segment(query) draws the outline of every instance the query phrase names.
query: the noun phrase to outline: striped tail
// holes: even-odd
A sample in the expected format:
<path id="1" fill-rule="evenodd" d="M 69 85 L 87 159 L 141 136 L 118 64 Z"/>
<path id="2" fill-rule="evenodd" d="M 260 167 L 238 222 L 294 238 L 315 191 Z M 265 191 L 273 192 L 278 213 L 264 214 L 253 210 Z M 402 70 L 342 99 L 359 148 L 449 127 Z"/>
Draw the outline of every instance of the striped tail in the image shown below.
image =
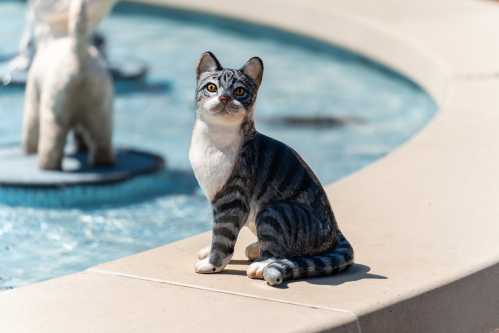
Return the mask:
<path id="1" fill-rule="evenodd" d="M 88 54 L 89 39 L 87 9 L 87 0 L 72 0 L 70 5 L 69 20 L 69 36 L 73 39 L 75 47 L 75 51 L 80 59 Z"/>
<path id="2" fill-rule="evenodd" d="M 265 280 L 269 285 L 276 286 L 282 284 L 284 281 L 311 277 L 332 275 L 345 270 L 353 264 L 354 252 L 351 245 L 341 232 L 338 232 L 337 241 L 335 248 L 320 255 L 312 256 L 296 257 L 285 259 L 279 259 L 267 265 L 263 271 L 263 276 Z"/>

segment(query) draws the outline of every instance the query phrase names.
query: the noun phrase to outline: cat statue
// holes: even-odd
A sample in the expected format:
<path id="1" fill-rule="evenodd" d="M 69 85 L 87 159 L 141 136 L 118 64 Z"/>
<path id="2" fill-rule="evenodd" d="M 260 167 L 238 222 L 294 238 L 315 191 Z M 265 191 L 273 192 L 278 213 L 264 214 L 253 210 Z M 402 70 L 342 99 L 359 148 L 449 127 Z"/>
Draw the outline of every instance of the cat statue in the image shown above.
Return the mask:
<path id="1" fill-rule="evenodd" d="M 113 164 L 112 133 L 113 90 L 112 80 L 100 55 L 94 47 L 90 46 L 87 16 L 87 0 L 72 0 L 68 30 L 69 36 L 51 41 L 38 51 L 28 74 L 23 125 L 23 150 L 28 154 L 38 153 L 40 168 L 50 170 L 61 170 L 65 144 L 69 132 L 73 130 L 83 137 L 89 148 L 90 164 Z"/>
<path id="2" fill-rule="evenodd" d="M 324 189 L 316 176 L 295 150 L 284 144 L 256 131 L 254 122 L 255 104 L 263 76 L 263 61 L 257 57 L 252 58 L 239 70 L 223 68 L 213 53 L 205 52 L 200 59 L 197 68 L 197 87 L 196 92 L 197 114 L 193 131 L 189 157 L 196 177 L 203 191 L 212 205 L 214 220 L 211 245 L 199 252 L 195 269 L 196 273 L 214 273 L 222 271 L 231 259 L 239 232 L 243 226 L 249 227 L 257 237 L 257 242 L 247 247 L 246 254 L 252 262 L 247 269 L 247 277 L 255 279 L 263 279 L 271 286 L 281 285 L 284 281 L 308 277 L 330 275 L 344 270 L 353 264 L 353 249 L 339 229 Z"/>

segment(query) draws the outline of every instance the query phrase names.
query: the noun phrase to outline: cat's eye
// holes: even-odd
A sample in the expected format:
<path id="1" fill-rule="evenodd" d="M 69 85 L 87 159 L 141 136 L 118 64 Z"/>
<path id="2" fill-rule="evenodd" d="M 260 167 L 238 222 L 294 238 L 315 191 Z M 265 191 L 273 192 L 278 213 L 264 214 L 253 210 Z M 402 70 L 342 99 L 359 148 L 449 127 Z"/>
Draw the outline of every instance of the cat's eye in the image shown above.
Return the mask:
<path id="1" fill-rule="evenodd" d="M 217 92 L 217 86 L 215 84 L 211 83 L 209 83 L 206 87 L 206 88 L 208 92 L 213 93 Z"/>
<path id="2" fill-rule="evenodd" d="M 246 94 L 246 90 L 244 88 L 240 87 L 239 87 L 234 90 L 234 95 L 237 97 L 241 97 L 245 95 Z"/>

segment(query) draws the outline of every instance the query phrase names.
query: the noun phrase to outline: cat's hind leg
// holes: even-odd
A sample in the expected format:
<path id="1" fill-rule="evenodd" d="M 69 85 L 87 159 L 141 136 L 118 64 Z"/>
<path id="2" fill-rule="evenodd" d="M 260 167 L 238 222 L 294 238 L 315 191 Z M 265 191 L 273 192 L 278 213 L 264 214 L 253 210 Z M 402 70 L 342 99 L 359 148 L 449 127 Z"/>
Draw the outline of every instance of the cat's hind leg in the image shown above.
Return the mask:
<path id="1" fill-rule="evenodd" d="M 23 118 L 22 139 L 23 150 L 27 154 L 33 154 L 37 153 L 38 149 L 40 126 L 39 104 L 40 102 L 39 92 L 34 79 L 30 76 L 27 84 Z"/>
<path id="2" fill-rule="evenodd" d="M 261 259 L 254 262 L 249 265 L 246 272 L 248 277 L 254 279 L 264 279 L 264 272 L 266 267 L 280 258 L 284 258 L 291 253 L 291 246 L 292 240 L 290 239 L 293 221 L 291 221 L 288 211 L 291 211 L 291 205 L 286 203 L 276 203 L 265 208 L 260 211 L 256 218 L 256 231 L 258 239 L 257 243 L 252 244 L 248 247 L 256 247 L 258 251 L 258 257 Z M 247 248 L 247 255 L 249 252 Z"/>
<path id="3" fill-rule="evenodd" d="M 264 278 L 263 274 L 265 267 L 266 267 L 277 260 L 276 258 L 266 258 L 268 259 L 264 259 L 256 261 L 255 261 L 249 265 L 246 272 L 248 277 L 252 279 L 262 279 Z"/>
<path id="4" fill-rule="evenodd" d="M 353 249 L 347 239 L 343 236 L 341 232 L 338 232 L 336 238 L 336 246 L 318 255 L 295 257 L 280 259 L 276 260 L 265 267 L 263 271 L 263 277 L 268 284 L 274 286 L 280 285 L 286 280 L 292 280 L 297 279 L 331 275 L 341 272 L 347 269 L 353 264 L 354 254 Z"/>
<path id="5" fill-rule="evenodd" d="M 261 257 L 260 248 L 259 242 L 258 241 L 248 245 L 245 250 L 245 254 L 247 258 L 251 261 L 254 261 Z"/>
<path id="6" fill-rule="evenodd" d="M 89 163 L 92 165 L 111 165 L 114 161 L 114 154 L 112 144 L 112 115 L 108 112 L 107 107 L 95 105 L 93 114 L 89 112 L 82 120 L 81 125 L 88 137 L 88 141 L 91 143 L 89 155 Z"/>
<path id="7" fill-rule="evenodd" d="M 257 236 L 260 243 L 262 257 L 270 260 L 256 263 L 246 271 L 249 277 L 264 278 L 271 285 L 280 285 L 286 280 L 332 274 L 345 269 L 351 265 L 353 260 L 353 251 L 350 245 L 339 230 L 335 230 L 332 221 L 324 221 L 317 218 L 312 210 L 305 205 L 297 203 L 278 202 L 267 206 L 258 215 L 256 220 Z"/>
<path id="8" fill-rule="evenodd" d="M 40 168 L 47 170 L 62 170 L 62 162 L 64 154 L 64 149 L 66 141 L 66 137 L 69 131 L 68 127 L 58 121 L 53 114 L 45 116 L 41 123 L 40 131 L 39 162 Z"/>

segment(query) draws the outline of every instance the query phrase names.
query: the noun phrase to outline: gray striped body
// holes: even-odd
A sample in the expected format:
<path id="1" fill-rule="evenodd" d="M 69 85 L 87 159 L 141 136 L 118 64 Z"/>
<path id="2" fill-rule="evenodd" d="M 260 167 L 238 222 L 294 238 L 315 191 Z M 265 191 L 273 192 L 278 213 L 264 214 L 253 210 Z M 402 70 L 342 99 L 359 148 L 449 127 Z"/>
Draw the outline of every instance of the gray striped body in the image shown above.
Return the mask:
<path id="1" fill-rule="evenodd" d="M 316 176 L 294 150 L 284 144 L 252 130 L 242 146 L 237 163 L 230 178 L 212 202 L 215 221 L 210 261 L 214 266 L 221 265 L 226 257 L 232 255 L 239 230 L 246 224 L 251 207 L 257 207 L 255 224 L 261 255 L 260 260 L 271 260 L 264 270 L 264 278 L 269 284 L 277 285 L 286 280 L 323 275 L 333 274 L 349 267 L 353 261 L 353 250 L 338 228 L 326 194 Z"/>

